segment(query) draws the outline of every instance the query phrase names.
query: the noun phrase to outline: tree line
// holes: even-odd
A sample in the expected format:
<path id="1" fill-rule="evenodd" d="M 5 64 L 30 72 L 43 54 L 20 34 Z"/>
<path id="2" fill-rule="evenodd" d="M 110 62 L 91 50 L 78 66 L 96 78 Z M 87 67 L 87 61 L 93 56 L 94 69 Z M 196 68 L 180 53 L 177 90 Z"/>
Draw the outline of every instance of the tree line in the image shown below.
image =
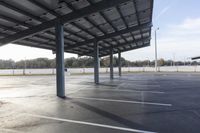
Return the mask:
<path id="1" fill-rule="evenodd" d="M 38 59 L 33 59 L 16 61 L 9 59 L 11 60 L 0 60 L 0 69 L 19 69 L 30 68 L 34 69 L 39 68 L 54 68 L 56 67 L 56 63 L 55 59 L 41 58 L 36 58 Z M 86 68 L 93 67 L 93 63 L 94 61 L 92 57 L 84 57 L 78 58 L 72 57 L 70 58 L 66 58 L 65 61 L 65 67 L 68 68 Z M 123 67 L 139 67 L 148 66 L 153 67 L 155 63 L 155 61 L 146 60 L 140 61 L 129 61 L 125 59 L 122 56 L 121 61 L 122 68 Z M 160 59 L 158 61 L 158 65 L 161 66 L 172 66 L 177 65 L 175 66 L 192 65 L 200 65 L 200 63 L 196 61 L 189 61 L 185 62 L 181 61 L 176 61 Z M 101 58 L 100 63 L 101 67 L 109 67 L 110 61 L 109 57 L 104 57 L 106 58 Z M 118 58 L 114 56 L 113 61 L 114 68 L 118 66 Z"/>

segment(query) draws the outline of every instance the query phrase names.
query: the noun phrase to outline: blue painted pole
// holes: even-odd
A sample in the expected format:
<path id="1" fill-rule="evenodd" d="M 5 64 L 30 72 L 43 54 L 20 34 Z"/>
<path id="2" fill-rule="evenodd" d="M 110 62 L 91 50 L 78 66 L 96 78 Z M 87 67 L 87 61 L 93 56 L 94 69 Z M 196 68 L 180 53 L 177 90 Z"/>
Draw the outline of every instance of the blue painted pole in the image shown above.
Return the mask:
<path id="1" fill-rule="evenodd" d="M 99 84 L 99 65 L 100 67 L 99 58 L 99 49 L 98 42 L 96 41 L 94 41 L 94 82 L 97 84 Z"/>
<path id="2" fill-rule="evenodd" d="M 121 52 L 119 50 L 118 55 L 118 66 L 119 72 L 119 76 L 121 76 Z"/>
<path id="3" fill-rule="evenodd" d="M 57 86 L 57 96 L 63 98 L 65 98 L 65 80 L 64 63 L 64 36 L 63 25 L 59 20 L 56 24 L 56 29 L 55 27 L 56 31 L 56 70 Z"/>
<path id="4" fill-rule="evenodd" d="M 111 47 L 110 52 L 110 79 L 113 79 L 114 78 L 113 71 L 113 49 Z"/>

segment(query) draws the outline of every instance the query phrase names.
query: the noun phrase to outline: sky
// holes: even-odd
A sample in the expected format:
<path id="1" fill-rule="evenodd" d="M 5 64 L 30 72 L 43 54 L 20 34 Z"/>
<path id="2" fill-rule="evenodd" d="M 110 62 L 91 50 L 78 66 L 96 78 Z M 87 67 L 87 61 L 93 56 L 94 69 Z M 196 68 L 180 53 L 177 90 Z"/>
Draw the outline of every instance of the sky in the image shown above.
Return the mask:
<path id="1" fill-rule="evenodd" d="M 122 53 L 122 55 L 125 59 L 133 61 L 138 60 L 154 60 L 155 56 L 155 49 L 154 51 L 155 41 L 154 30 L 159 27 L 159 29 L 157 32 L 158 58 L 171 59 L 176 60 L 187 61 L 191 57 L 200 56 L 200 8 L 199 10 L 200 0 L 154 0 L 153 23 L 152 33 L 151 46 L 127 52 Z M 0 47 L 0 59 L 12 59 L 16 61 L 27 59 L 32 59 L 42 57 L 50 58 L 51 59 L 55 58 L 55 55 L 52 54 L 52 51 L 48 50 L 41 49 L 22 46 L 11 44 L 10 44 Z M 65 58 L 72 57 L 76 57 L 78 55 L 65 53 Z"/>

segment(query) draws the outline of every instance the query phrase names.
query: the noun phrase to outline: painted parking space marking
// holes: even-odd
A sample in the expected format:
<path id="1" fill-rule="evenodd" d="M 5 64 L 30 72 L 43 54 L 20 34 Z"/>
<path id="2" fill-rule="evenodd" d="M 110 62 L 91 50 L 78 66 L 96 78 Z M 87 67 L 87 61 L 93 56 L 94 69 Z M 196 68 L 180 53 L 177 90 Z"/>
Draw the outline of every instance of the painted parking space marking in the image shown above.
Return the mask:
<path id="1" fill-rule="evenodd" d="M 148 87 L 160 87 L 160 85 L 156 84 L 157 85 L 149 84 L 150 85 L 146 84 L 133 84 L 134 86 L 138 86 L 145 87 L 143 86 Z"/>
<path id="2" fill-rule="evenodd" d="M 163 106 L 170 106 L 168 107 L 172 106 L 172 104 L 160 103 L 151 102 L 139 101 L 131 101 L 123 100 L 109 99 L 98 98 L 86 97 L 78 97 L 72 96 L 74 97 L 69 97 L 67 98 L 76 99 L 91 100 L 97 101 L 108 102 L 114 102 L 123 103 L 138 104 L 148 105 Z"/>
<path id="3" fill-rule="evenodd" d="M 90 88 L 92 89 L 81 89 L 84 90 L 91 90 L 104 91 L 110 91 L 123 92 L 131 92 L 135 93 L 133 92 L 138 93 L 152 93 L 159 94 L 163 94 L 166 92 L 158 91 L 146 91 L 140 90 L 142 91 L 138 90 L 129 90 L 115 89 L 104 89 L 106 88 L 100 89 L 96 89 Z"/>
<path id="4" fill-rule="evenodd" d="M 106 128 L 115 130 L 126 131 L 137 133 L 156 133 L 156 132 L 141 130 L 129 128 L 121 127 L 114 126 L 110 125 L 102 124 L 87 122 L 83 121 L 79 121 L 75 120 L 67 119 L 52 117 L 42 115 L 30 114 L 24 114 L 27 115 L 34 117 L 41 118 L 45 119 L 54 120 L 65 122 L 71 123 L 84 125 L 91 126 Z"/>
<path id="5" fill-rule="evenodd" d="M 23 132 L 11 129 L 1 128 L 0 127 L 0 132 L 3 133 L 1 132 L 10 133 L 26 133 L 24 132 Z"/>

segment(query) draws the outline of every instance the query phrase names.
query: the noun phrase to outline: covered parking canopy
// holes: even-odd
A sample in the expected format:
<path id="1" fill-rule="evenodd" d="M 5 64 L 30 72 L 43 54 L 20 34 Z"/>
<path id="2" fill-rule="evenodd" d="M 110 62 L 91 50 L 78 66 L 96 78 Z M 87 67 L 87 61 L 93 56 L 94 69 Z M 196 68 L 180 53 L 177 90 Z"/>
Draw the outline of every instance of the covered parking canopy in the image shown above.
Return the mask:
<path id="1" fill-rule="evenodd" d="M 0 0 L 0 46 L 11 43 L 56 51 L 57 63 L 57 84 L 58 96 L 64 96 L 64 52 L 74 53 L 83 56 L 93 56 L 95 60 L 95 83 L 99 82 L 98 72 L 99 62 L 99 57 L 110 55 L 111 59 L 111 78 L 113 77 L 112 58 L 114 53 L 119 53 L 151 45 L 150 44 L 151 30 L 153 4 L 153 0 L 19 0 Z"/>
<path id="2" fill-rule="evenodd" d="M 200 59 L 200 56 L 196 56 L 198 57 L 193 57 L 190 59 L 195 60 Z"/>

